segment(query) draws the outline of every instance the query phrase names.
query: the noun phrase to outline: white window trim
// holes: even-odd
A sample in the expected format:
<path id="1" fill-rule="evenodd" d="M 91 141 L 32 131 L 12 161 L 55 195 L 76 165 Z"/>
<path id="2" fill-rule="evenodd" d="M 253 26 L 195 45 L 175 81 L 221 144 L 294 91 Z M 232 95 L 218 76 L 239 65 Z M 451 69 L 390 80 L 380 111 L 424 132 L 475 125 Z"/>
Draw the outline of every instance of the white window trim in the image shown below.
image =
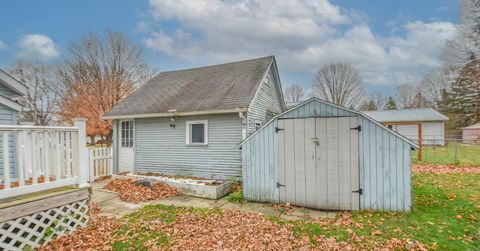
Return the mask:
<path id="1" fill-rule="evenodd" d="M 122 148 L 133 148 L 135 145 L 135 136 L 134 138 L 135 132 L 135 125 L 134 120 L 130 120 L 126 119 L 128 120 L 120 120 L 119 128 L 120 132 L 119 137 L 120 135 L 119 146 Z M 122 139 L 122 133 L 123 129 L 122 128 L 122 124 L 123 122 L 127 122 L 131 123 L 132 127 L 132 133 L 131 138 L 132 142 L 132 146 L 123 146 Z"/>
<path id="2" fill-rule="evenodd" d="M 194 121 L 186 121 L 186 144 L 189 145 L 208 145 L 208 120 L 198 120 Z M 192 143 L 191 140 L 191 125 L 193 124 L 204 124 L 204 143 Z"/>

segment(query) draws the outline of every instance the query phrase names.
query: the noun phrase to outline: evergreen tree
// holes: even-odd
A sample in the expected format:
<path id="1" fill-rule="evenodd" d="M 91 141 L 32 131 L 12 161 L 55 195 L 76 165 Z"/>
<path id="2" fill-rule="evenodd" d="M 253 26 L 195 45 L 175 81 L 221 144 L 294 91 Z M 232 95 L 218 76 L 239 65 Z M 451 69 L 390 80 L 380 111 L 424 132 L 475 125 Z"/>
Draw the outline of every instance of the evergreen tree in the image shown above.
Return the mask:
<path id="1" fill-rule="evenodd" d="M 468 63 L 460 70 L 457 78 L 452 85 L 445 105 L 449 113 L 456 114 L 459 116 L 456 125 L 458 127 L 463 127 L 474 123 L 480 121 L 480 60 L 476 58 L 472 54 Z"/>
<path id="2" fill-rule="evenodd" d="M 385 107 L 386 110 L 393 110 L 397 109 L 397 105 L 394 99 L 390 96 L 389 95 L 387 103 Z"/>

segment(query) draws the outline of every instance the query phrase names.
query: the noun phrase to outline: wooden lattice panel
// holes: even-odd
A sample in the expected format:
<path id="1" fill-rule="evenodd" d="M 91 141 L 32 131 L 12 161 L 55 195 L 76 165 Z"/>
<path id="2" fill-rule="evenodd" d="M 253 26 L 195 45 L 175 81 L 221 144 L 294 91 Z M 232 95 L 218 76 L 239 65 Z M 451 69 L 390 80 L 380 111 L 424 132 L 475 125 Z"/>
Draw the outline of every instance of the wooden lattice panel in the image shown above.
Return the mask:
<path id="1" fill-rule="evenodd" d="M 34 248 L 46 244 L 52 239 L 73 231 L 79 227 L 85 226 L 88 222 L 90 213 L 89 206 L 89 198 L 83 198 L 80 200 L 66 203 L 62 205 L 21 216 L 6 221 L 0 222 L 0 250 L 23 250 L 26 248 Z"/>

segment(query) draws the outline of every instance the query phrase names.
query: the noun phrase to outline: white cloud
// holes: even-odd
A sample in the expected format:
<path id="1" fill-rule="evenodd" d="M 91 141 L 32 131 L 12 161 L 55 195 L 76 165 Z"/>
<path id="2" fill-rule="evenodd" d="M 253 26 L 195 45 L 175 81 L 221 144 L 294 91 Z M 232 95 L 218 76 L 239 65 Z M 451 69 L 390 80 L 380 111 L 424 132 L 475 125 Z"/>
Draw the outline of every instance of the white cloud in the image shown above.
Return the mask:
<path id="1" fill-rule="evenodd" d="M 2 41 L 0 39 L 0 50 L 4 49 L 4 47 L 5 49 L 7 45 Z"/>
<path id="2" fill-rule="evenodd" d="M 453 37 L 457 28 L 450 22 L 409 22 L 400 29 L 401 36 L 382 37 L 373 33 L 371 28 L 361 21 L 367 19 L 354 10 L 345 11 L 326 0 L 204 0 L 150 0 L 153 20 L 148 20 L 159 25 L 145 32 L 146 36 L 144 43 L 151 49 L 185 60 L 199 60 L 210 62 L 219 62 L 272 54 L 276 55 L 281 68 L 296 72 L 312 74 L 323 65 L 334 62 L 348 62 L 358 68 L 365 82 L 370 84 L 387 85 L 396 85 L 405 82 L 418 82 L 426 71 L 439 65 L 439 58 L 446 39 Z M 174 20 L 181 25 L 175 30 L 167 32 L 162 22 Z"/>
<path id="3" fill-rule="evenodd" d="M 19 45 L 20 49 L 19 56 L 25 58 L 46 61 L 50 59 L 58 57 L 60 53 L 56 47 L 56 46 L 51 38 L 45 35 L 41 34 L 26 34 L 21 37 L 19 41 Z"/>

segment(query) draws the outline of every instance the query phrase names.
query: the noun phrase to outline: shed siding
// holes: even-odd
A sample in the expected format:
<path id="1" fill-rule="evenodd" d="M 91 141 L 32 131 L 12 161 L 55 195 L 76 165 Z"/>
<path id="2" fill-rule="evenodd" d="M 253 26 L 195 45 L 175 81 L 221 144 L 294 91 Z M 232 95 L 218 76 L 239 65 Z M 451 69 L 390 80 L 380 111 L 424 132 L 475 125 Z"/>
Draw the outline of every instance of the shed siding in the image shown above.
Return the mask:
<path id="1" fill-rule="evenodd" d="M 360 186 L 364 191 L 360 198 L 360 209 L 367 209 L 401 211 L 409 211 L 411 207 L 411 146 L 406 142 L 386 129 L 378 125 L 364 117 L 346 110 L 321 102 L 314 100 L 280 116 L 279 118 L 293 118 L 315 116 L 321 117 L 344 116 L 358 116 L 362 130 L 359 137 L 359 152 Z M 265 187 L 261 188 L 257 185 L 268 180 L 268 184 L 276 184 L 278 175 L 276 172 L 269 177 L 258 175 L 270 165 L 274 165 L 274 171 L 278 166 L 278 153 L 276 148 L 272 148 L 271 153 L 275 155 L 274 161 L 265 159 L 266 164 L 251 161 L 269 150 L 263 149 L 265 137 L 272 142 L 277 140 L 275 129 L 277 121 L 275 120 L 252 137 L 242 145 L 244 157 L 244 180 L 246 180 L 244 191 L 246 199 L 274 202 L 278 201 L 278 187 L 270 185 L 265 191 Z"/>
<path id="2" fill-rule="evenodd" d="M 263 130 L 257 134 L 253 140 L 249 141 L 242 147 L 243 165 L 252 168 L 245 169 L 243 173 L 243 193 L 246 200 L 255 200 L 265 202 L 278 202 L 278 190 L 276 186 L 278 174 L 278 152 L 278 139 L 274 133 L 277 122 L 276 120 L 267 126 L 266 130 Z"/>
<path id="3" fill-rule="evenodd" d="M 279 97 L 277 87 L 281 86 L 280 85 L 274 74 L 274 72 L 271 65 L 268 71 L 262 82 L 257 94 L 252 101 L 247 117 L 248 123 L 248 134 L 255 132 L 256 124 L 258 120 L 263 126 L 267 121 L 266 119 L 267 115 L 267 110 L 273 113 L 274 116 L 282 112 L 282 102 Z M 266 84 L 267 77 L 271 80 L 269 85 Z"/>
<path id="4" fill-rule="evenodd" d="M 169 118 L 155 118 L 135 119 L 135 171 L 140 172 L 154 172 L 175 175 L 181 175 L 223 179 L 234 178 L 239 179 L 241 176 L 241 151 L 235 147 L 242 139 L 242 131 L 243 125 L 237 114 L 224 114 L 222 115 L 196 116 L 181 117 L 175 118 L 175 128 L 170 127 L 171 122 Z M 192 120 L 208 120 L 208 146 L 190 146 L 186 145 L 186 121 Z"/>

